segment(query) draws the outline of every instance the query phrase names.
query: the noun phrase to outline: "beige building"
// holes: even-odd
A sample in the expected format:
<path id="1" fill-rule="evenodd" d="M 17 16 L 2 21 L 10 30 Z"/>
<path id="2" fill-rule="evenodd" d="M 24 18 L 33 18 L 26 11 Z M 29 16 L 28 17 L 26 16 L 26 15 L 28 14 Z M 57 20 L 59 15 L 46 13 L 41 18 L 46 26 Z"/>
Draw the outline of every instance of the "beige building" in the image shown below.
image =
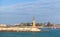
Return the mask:
<path id="1" fill-rule="evenodd" d="M 7 25 L 5 24 L 0 24 L 0 27 L 7 27 Z"/>

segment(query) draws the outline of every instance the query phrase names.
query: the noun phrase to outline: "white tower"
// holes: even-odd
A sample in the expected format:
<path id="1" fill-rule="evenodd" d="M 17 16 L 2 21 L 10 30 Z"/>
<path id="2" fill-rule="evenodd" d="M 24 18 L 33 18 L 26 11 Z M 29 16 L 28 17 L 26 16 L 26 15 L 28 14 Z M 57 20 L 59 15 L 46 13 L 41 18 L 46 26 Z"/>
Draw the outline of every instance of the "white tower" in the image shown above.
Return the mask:
<path id="1" fill-rule="evenodd" d="M 35 17 L 33 17 L 32 23 L 32 27 L 35 28 L 36 26 L 35 21 Z"/>

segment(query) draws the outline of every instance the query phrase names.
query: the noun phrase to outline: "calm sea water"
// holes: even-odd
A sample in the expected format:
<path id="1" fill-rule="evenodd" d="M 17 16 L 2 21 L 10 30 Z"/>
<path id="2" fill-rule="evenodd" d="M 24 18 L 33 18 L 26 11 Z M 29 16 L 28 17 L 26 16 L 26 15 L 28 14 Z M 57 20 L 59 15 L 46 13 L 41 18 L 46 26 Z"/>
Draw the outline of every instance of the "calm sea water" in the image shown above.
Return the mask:
<path id="1" fill-rule="evenodd" d="M 51 31 L 47 32 L 0 32 L 0 37 L 60 37 L 60 29 L 48 29 Z"/>

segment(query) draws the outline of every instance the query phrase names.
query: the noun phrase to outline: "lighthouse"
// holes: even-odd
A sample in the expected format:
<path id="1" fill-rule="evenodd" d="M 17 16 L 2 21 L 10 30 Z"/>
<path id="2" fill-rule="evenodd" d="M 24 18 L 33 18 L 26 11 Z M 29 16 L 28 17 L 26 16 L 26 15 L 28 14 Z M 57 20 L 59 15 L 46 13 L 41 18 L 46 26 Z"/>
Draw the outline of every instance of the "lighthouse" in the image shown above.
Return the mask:
<path id="1" fill-rule="evenodd" d="M 33 17 L 32 22 L 32 27 L 35 28 L 36 27 L 35 18 L 36 17 Z"/>
<path id="2" fill-rule="evenodd" d="M 41 29 L 38 29 L 36 26 L 35 17 L 33 17 L 32 22 L 32 27 L 30 31 L 41 31 Z"/>

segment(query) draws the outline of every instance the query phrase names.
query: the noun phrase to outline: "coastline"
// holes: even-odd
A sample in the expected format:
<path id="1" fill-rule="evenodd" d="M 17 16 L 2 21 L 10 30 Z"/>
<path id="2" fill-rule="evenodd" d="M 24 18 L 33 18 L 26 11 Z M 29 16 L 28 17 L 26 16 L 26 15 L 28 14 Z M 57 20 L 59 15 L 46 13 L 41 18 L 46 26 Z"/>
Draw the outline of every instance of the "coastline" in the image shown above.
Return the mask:
<path id="1" fill-rule="evenodd" d="M 31 27 L 28 26 L 26 27 L 0 27 L 0 32 L 41 32 L 43 30 L 39 31 L 31 31 L 31 29 L 35 29 L 33 28 L 30 26 Z M 53 26 L 49 27 L 45 27 L 39 26 L 41 27 L 36 26 L 38 27 L 35 27 L 39 29 L 40 27 L 40 29 L 43 28 L 53 28 Z M 47 29 L 46 31 L 48 31 Z M 54 28 L 55 28 L 55 27 L 54 26 Z"/>

